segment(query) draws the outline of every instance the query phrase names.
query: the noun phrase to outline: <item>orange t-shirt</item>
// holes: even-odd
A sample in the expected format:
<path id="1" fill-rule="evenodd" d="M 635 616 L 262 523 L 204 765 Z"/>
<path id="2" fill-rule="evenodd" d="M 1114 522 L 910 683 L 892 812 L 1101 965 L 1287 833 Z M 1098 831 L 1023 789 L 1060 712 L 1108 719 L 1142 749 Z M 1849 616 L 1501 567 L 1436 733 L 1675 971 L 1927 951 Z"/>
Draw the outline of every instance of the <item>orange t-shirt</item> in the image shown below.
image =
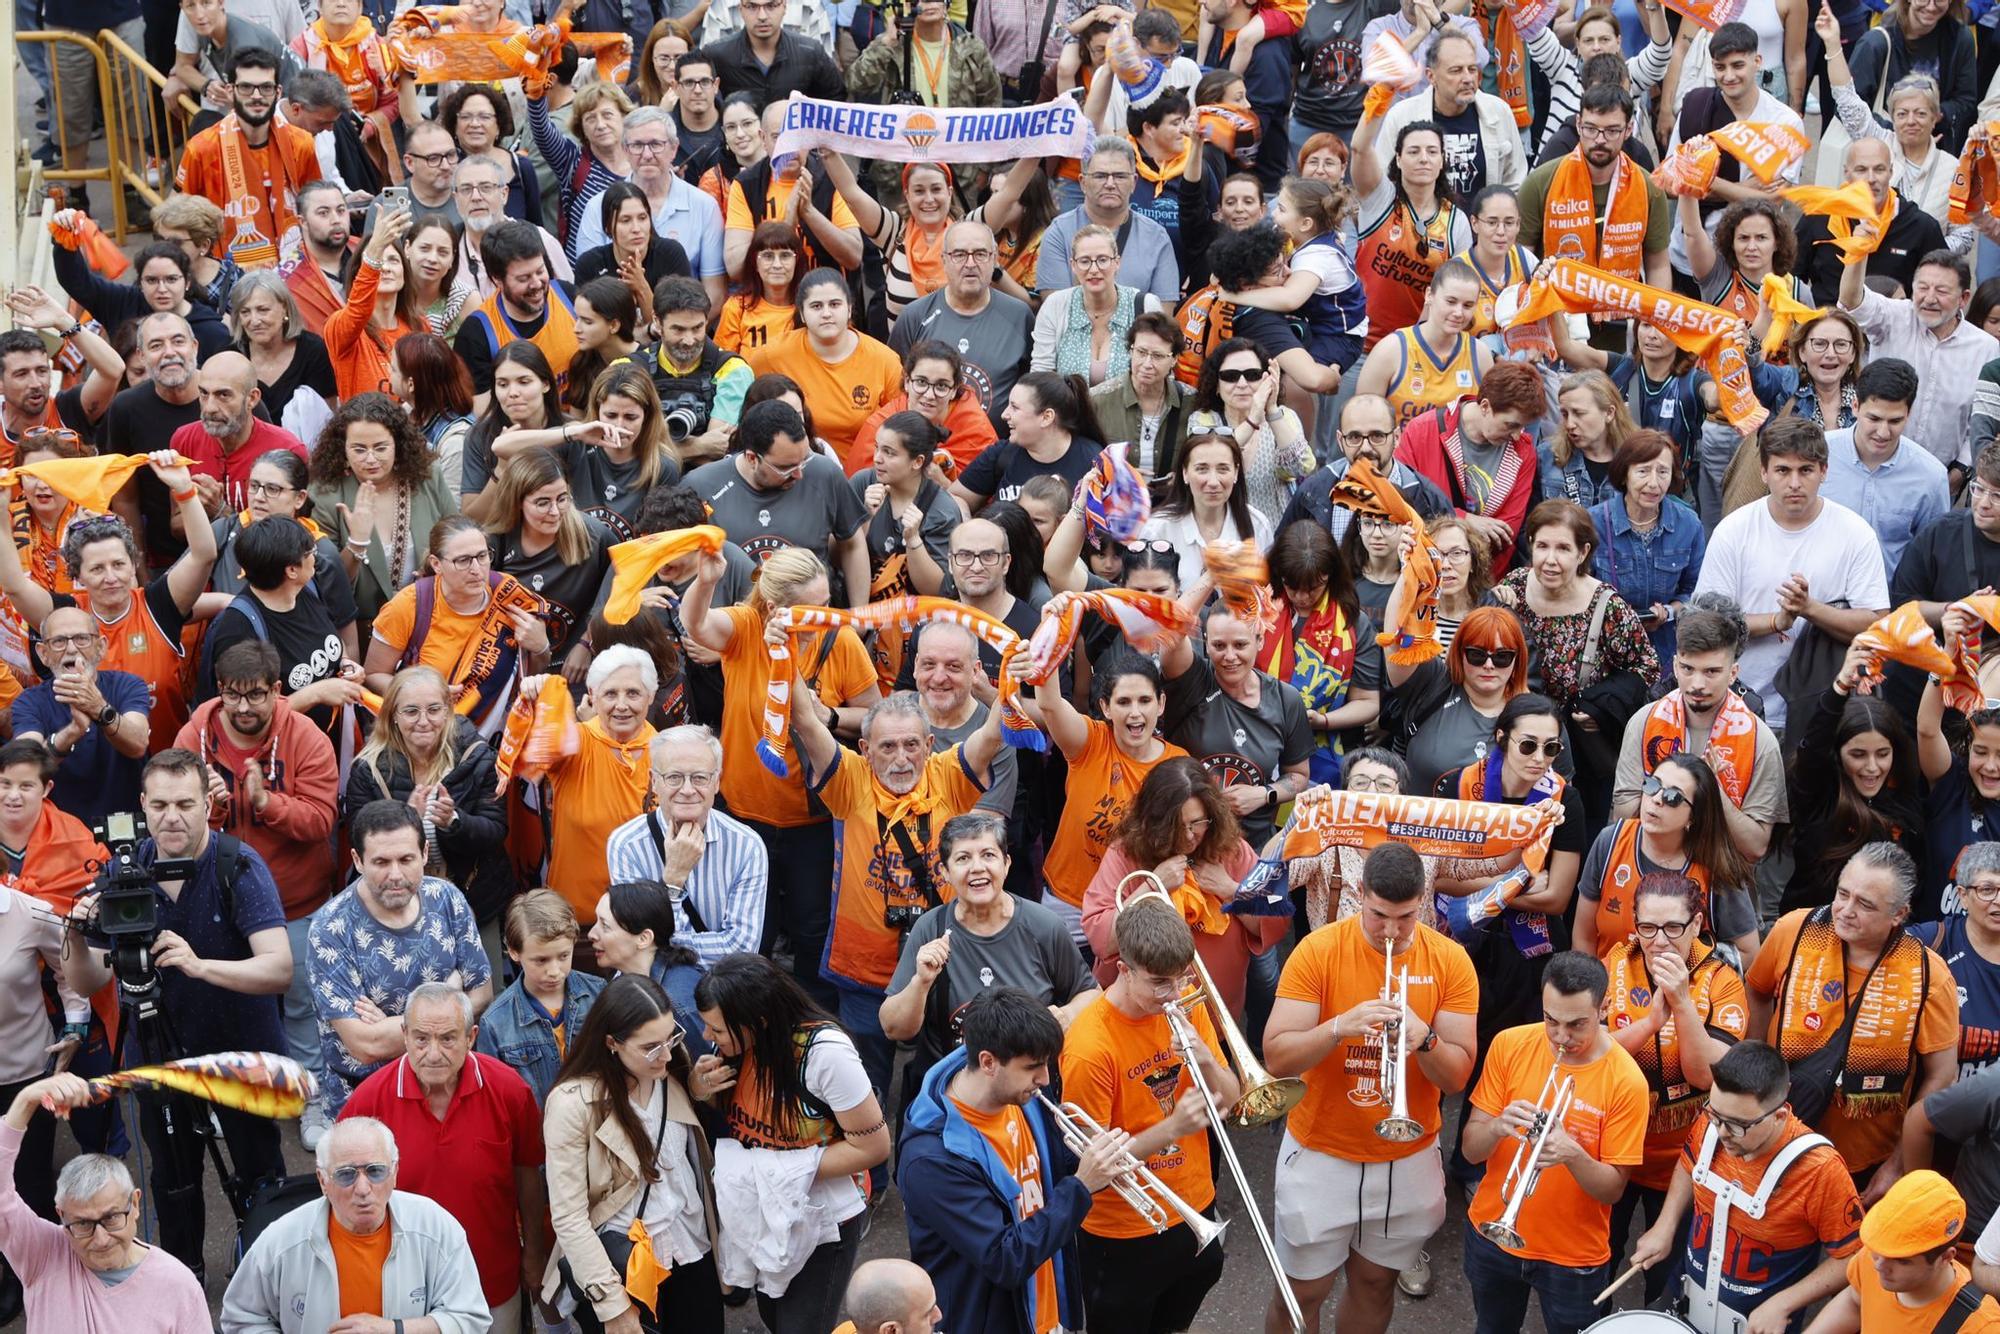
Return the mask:
<path id="1" fill-rule="evenodd" d="M 733 606 L 722 609 L 732 622 L 734 634 L 721 656 L 724 670 L 725 696 L 720 739 L 726 755 L 720 791 L 732 815 L 780 828 L 801 827 L 818 821 L 807 805 L 802 760 L 791 754 L 792 775 L 783 779 L 767 770 L 757 754 L 771 673 L 771 662 L 764 639 L 764 623 L 752 607 Z M 818 697 L 830 707 L 842 707 L 879 684 L 871 656 L 851 628 L 842 627 L 816 679 Z M 819 657 L 819 638 L 799 640 L 801 647 L 794 651 L 809 668 Z"/>
<path id="2" fill-rule="evenodd" d="M 1117 1009 L 1107 997 L 1099 995 L 1074 1022 L 1065 1035 L 1061 1064 L 1063 1095 L 1100 1124 L 1137 1135 L 1164 1120 L 1192 1081 L 1163 1014 L 1135 1020 Z M 1184 1136 L 1146 1159 L 1146 1165 L 1180 1198 L 1196 1209 L 1207 1209 L 1216 1198 L 1207 1133 Z M 1105 1238 L 1134 1238 L 1152 1235 L 1152 1230 L 1114 1190 L 1099 1192 L 1084 1222 L 1084 1231 Z M 1224 1059 L 1204 1005 L 1191 1011 L 1196 1029 L 1219 1063 Z"/>
<path id="3" fill-rule="evenodd" d="M 584 926 L 594 923 L 596 903 L 610 883 L 605 848 L 613 829 L 646 811 L 651 790 L 649 746 L 656 729 L 646 723 L 631 741 L 620 744 L 611 738 L 599 719 L 582 724 L 580 749 L 551 772 L 552 846 L 547 883 L 565 897 Z"/>
<path id="4" fill-rule="evenodd" d="M 1704 945 L 1697 945 L 1690 995 L 1695 1009 L 1707 1029 L 1734 1042 L 1747 1035 L 1747 998 L 1741 976 Z M 1634 941 L 1621 938 L 1605 960 L 1615 979 L 1606 999 L 1605 1023 L 1615 1033 L 1645 1020 L 1652 1006 L 1667 1004 L 1654 995 Z M 1644 1163 L 1631 1174 L 1634 1182 L 1649 1189 L 1666 1190 L 1687 1138 L 1687 1129 L 1653 1128 L 1649 1120 Z M 1671 1075 L 1668 1093 L 1677 1103 L 1688 1090 L 1679 1060 L 1677 1023 L 1670 1010 L 1662 1028 L 1646 1043 Z M 1621 991 L 1616 981 L 1623 966 L 1629 982 Z M 1642 1073 L 1652 1058 L 1651 1053 L 1641 1060 Z M 1713 965 L 1700 966 L 1713 957 Z"/>
<path id="5" fill-rule="evenodd" d="M 382 1276 L 392 1242 L 392 1223 L 386 1222 L 372 1234 L 362 1235 L 349 1232 L 329 1213 L 329 1240 L 336 1265 L 339 1293 L 339 1314 L 343 1317 L 359 1314 L 380 1316 L 383 1311 Z"/>
<path id="6" fill-rule="evenodd" d="M 1971 1282 L 1971 1275 L 1964 1265 L 1954 1260 L 1955 1284 L 1947 1295 L 1921 1306 L 1906 1306 L 1897 1295 L 1884 1291 L 1869 1253 L 1865 1250 L 1850 1257 L 1845 1274 L 1860 1304 L 1860 1328 L 1868 1334 L 1929 1334 L 1943 1318 L 1959 1288 Z M 2000 1307 L 1991 1296 L 1984 1296 L 1973 1314 L 1960 1327 L 1961 1334 L 1992 1334 L 2000 1329 Z"/>
<path id="7" fill-rule="evenodd" d="M 891 907 L 923 909 L 929 906 L 919 891 L 896 837 L 884 828 L 883 813 L 896 806 L 907 811 L 902 824 L 914 850 L 929 863 L 930 885 L 941 902 L 954 897 L 937 855 L 938 840 L 947 821 L 970 810 L 985 792 L 966 770 L 960 745 L 929 756 L 912 792 L 900 798 L 881 785 L 862 756 L 842 747 L 836 765 L 816 791 L 834 818 L 840 856 L 833 883 L 833 906 L 825 970 L 839 980 L 879 990 L 885 989 L 894 974 L 901 947 L 901 933 L 885 924 L 885 911 Z"/>
<path id="8" fill-rule="evenodd" d="M 1040 1212 L 1046 1204 L 1046 1182 L 1033 1133 L 1021 1108 L 1010 1104 L 991 1116 L 979 1112 L 954 1098 L 953 1103 L 965 1120 L 986 1139 L 998 1160 L 1020 1187 L 1016 1201 L 1018 1222 Z M 1033 1277 L 1034 1334 L 1048 1334 L 1058 1324 L 1058 1298 L 1053 1257 L 1040 1264 Z"/>
<path id="9" fill-rule="evenodd" d="M 1819 1263 L 1821 1252 L 1836 1257 L 1849 1256 L 1860 1248 L 1859 1228 L 1864 1214 L 1850 1174 L 1836 1150 L 1823 1146 L 1807 1151 L 1786 1172 L 1759 1219 L 1733 1206 L 1728 1218 L 1720 1283 L 1736 1310 L 1750 1310 L 1762 1294 L 1782 1290 L 1802 1278 Z M 1747 1162 L 1719 1144 L 1708 1170 L 1754 1197 L 1777 1150 L 1811 1130 L 1794 1117 L 1765 1157 Z M 1687 1249 L 1698 1280 L 1704 1277 L 1713 1234 L 1715 1190 L 1697 1181 L 1693 1186 Z M 1709 1125 L 1705 1111 L 1698 1116 L 1686 1139 L 1678 1165 L 1692 1178 Z"/>
<path id="10" fill-rule="evenodd" d="M 728 298 L 721 310 L 714 340 L 723 350 L 747 357 L 766 348 L 793 328 L 795 305 L 771 305 L 755 295 L 739 293 Z"/>
<path id="11" fill-rule="evenodd" d="M 1353 1163 L 1388 1162 L 1430 1150 L 1441 1123 L 1439 1090 L 1419 1069 L 1413 1052 L 1408 1059 L 1407 1103 L 1410 1115 L 1425 1127 L 1423 1138 L 1404 1144 L 1378 1136 L 1375 1128 L 1389 1112 L 1378 1086 L 1381 1058 L 1380 1043 L 1366 1038 L 1347 1041 L 1304 1074 L 1308 1093 L 1290 1115 L 1286 1128 L 1306 1148 Z M 1286 960 L 1276 997 L 1316 1005 L 1319 1024 L 1381 994 L 1384 969 L 1382 946 L 1363 935 L 1359 917 L 1350 917 L 1312 931 Z M 1398 971 L 1409 969 L 1409 1010 L 1428 1025 L 1442 1012 L 1474 1016 L 1478 1010 L 1479 981 L 1465 948 L 1435 930 L 1419 925 L 1408 949 L 1395 955 Z"/>
<path id="12" fill-rule="evenodd" d="M 1562 1077 L 1575 1079 L 1575 1098 L 1564 1120 L 1566 1131 L 1590 1157 L 1604 1164 L 1635 1168 L 1642 1162 L 1649 1101 L 1645 1079 L 1633 1057 L 1608 1039 L 1606 1054 L 1583 1066 L 1562 1066 Z M 1576 1268 L 1600 1266 L 1610 1260 L 1609 1229 L 1612 1208 L 1584 1192 L 1566 1166 L 1545 1167 L 1534 1192 L 1523 1204 L 1516 1225 L 1525 1245 L 1508 1252 L 1521 1258 Z M 1513 1100 L 1536 1101 L 1555 1060 L 1541 1023 L 1505 1029 L 1489 1044 L 1485 1068 L 1472 1096 L 1472 1106 L 1497 1117 Z M 1503 1212 L 1502 1190 L 1515 1151 L 1528 1152 L 1528 1140 L 1503 1140 L 1496 1148 L 1468 1211 L 1474 1226 L 1498 1219 Z"/>
<path id="13" fill-rule="evenodd" d="M 1835 1098 L 1819 1128 L 1839 1150 L 1851 1169 L 1857 1172 L 1883 1162 L 1896 1147 L 1903 1126 L 1904 1109 L 1892 1106 L 1871 1115 L 1852 1117 Z M 1918 1024 L 1916 1047 L 1920 1056 L 1956 1047 L 1959 1040 L 1959 1006 L 1957 990 L 1945 961 L 1932 951 L 1929 960 L 1930 983 Z M 1746 981 L 1749 988 L 1769 997 L 1778 995 L 1799 934 L 1809 915 L 1806 910 L 1797 910 L 1779 919 L 1759 950 Z M 1846 997 L 1859 995 L 1870 970 L 1850 962 L 1845 971 L 1845 991 L 1824 999 L 1826 1009 L 1817 1012 L 1822 1031 L 1831 1037 L 1844 1021 Z M 1778 1045 L 1784 1007 L 1781 995 L 1773 1008 L 1767 1040 Z M 1919 1081 L 1912 1071 L 1911 1088 Z M 1813 1015 L 1801 1021 L 1811 1026 Z"/>
<path id="14" fill-rule="evenodd" d="M 765 196 L 764 217 L 753 219 L 741 181 L 729 182 L 725 211 L 725 230 L 752 232 L 760 222 L 783 220 L 796 181 L 774 177 L 769 181 Z M 844 198 L 836 192 L 828 216 L 834 227 L 841 230 L 858 229 L 858 223 Z"/>
<path id="15" fill-rule="evenodd" d="M 128 672 L 149 684 L 152 702 L 149 755 L 171 748 L 179 731 L 191 714 L 186 674 L 188 661 L 183 641 L 168 635 L 151 614 L 144 586 L 133 590 L 127 612 L 115 621 L 97 616 L 107 646 L 98 668 Z M 72 595 L 79 606 L 90 610 L 89 593 L 79 589 Z"/>
<path id="16" fill-rule="evenodd" d="M 466 649 L 476 638 L 484 619 L 484 611 L 470 616 L 456 612 L 443 596 L 435 598 L 430 627 L 418 654 L 417 664 L 434 669 L 449 683 L 453 683 L 455 674 L 466 657 Z M 407 648 L 415 629 L 416 589 L 414 583 L 402 587 L 383 607 L 373 625 L 373 637 L 400 653 Z"/>
<path id="17" fill-rule="evenodd" d="M 1123 820 L 1147 775 L 1164 760 L 1186 756 L 1184 748 L 1165 742 L 1158 758 L 1144 762 L 1133 760 L 1118 747 L 1108 724 L 1088 719 L 1089 737 L 1083 752 L 1069 762 L 1063 817 L 1044 860 L 1044 878 L 1057 897 L 1079 909 L 1115 832 Z"/>
<path id="18" fill-rule="evenodd" d="M 744 352 L 745 358 L 758 375 L 775 372 L 788 375 L 799 384 L 812 415 L 815 432 L 831 446 L 835 459 L 846 459 L 859 429 L 880 405 L 902 390 L 902 365 L 895 353 L 886 345 L 865 334 L 857 334 L 856 348 L 838 363 L 826 363 L 810 349 L 807 331 L 793 328 L 765 347 Z"/>
<path id="19" fill-rule="evenodd" d="M 297 215 L 292 201 L 299 186 L 321 178 L 313 137 L 297 127 L 273 122 L 265 145 L 245 148 L 242 158 L 249 192 L 241 200 L 235 198 L 224 167 L 220 127 L 210 127 L 187 141 L 174 184 L 179 191 L 206 198 L 224 208 L 224 229 L 218 249 L 228 253 L 240 227 L 248 223 L 272 245 L 274 254 Z"/>

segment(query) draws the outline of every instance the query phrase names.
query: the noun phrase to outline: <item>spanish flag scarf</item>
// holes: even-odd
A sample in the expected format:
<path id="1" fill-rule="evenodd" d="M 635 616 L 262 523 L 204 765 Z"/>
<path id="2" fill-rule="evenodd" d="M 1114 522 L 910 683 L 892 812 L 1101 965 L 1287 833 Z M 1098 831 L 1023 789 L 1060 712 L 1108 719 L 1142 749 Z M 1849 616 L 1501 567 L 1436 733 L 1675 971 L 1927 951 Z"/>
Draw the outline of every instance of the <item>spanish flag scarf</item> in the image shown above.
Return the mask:
<path id="1" fill-rule="evenodd" d="M 1907 930 L 1897 926 L 1863 983 L 1859 996 L 1848 995 L 1846 948 L 1833 929 L 1830 906 L 1812 910 L 1802 924 L 1779 989 L 1778 1031 L 1780 1052 L 1793 1065 L 1837 1038 L 1851 1011 L 1857 1008 L 1842 1068 L 1835 1082 L 1834 1102 L 1852 1118 L 1905 1109 L 1910 1080 L 1916 1066 L 1919 1025 L 1930 984 L 1929 951 Z"/>
<path id="2" fill-rule="evenodd" d="M 1553 257 L 1577 260 L 1632 281 L 1643 281 L 1644 242 L 1650 213 L 1645 183 L 1637 166 L 1622 152 L 1616 154 L 1600 240 L 1590 168 L 1580 147 L 1560 160 L 1549 186 L 1543 228 L 1545 252 Z"/>
<path id="3" fill-rule="evenodd" d="M 1352 676 L 1357 647 L 1354 634 L 1339 604 L 1325 591 L 1316 605 L 1301 611 L 1282 598 L 1276 600 L 1277 623 L 1265 634 L 1256 665 L 1258 669 L 1299 689 L 1309 708 L 1326 709 L 1336 706 Z"/>
<path id="4" fill-rule="evenodd" d="M 1651 1109 L 1648 1133 L 1657 1134 L 1684 1130 L 1693 1124 L 1703 1105 L 1705 1091 L 1690 1084 L 1682 1066 L 1679 1034 L 1671 1030 L 1673 1017 L 1649 1041 L 1630 1051 L 1647 1080 Z M 1606 1023 L 1614 1030 L 1643 1020 L 1653 1005 L 1665 1004 L 1656 994 L 1642 950 L 1628 939 L 1617 944 L 1605 961 L 1611 980 L 1607 996 Z M 1698 1011 L 1707 1014 L 1710 989 L 1724 966 L 1707 943 L 1696 940 L 1688 965 L 1690 993 Z"/>
<path id="5" fill-rule="evenodd" d="M 1735 805 L 1742 805 L 1755 764 L 1757 719 L 1737 691 L 1727 690 L 1714 718 L 1702 758 L 1708 763 L 1721 787 Z M 1665 760 L 1690 749 L 1686 709 L 1680 690 L 1675 689 L 1654 704 L 1642 731 L 1641 763 L 1645 774 L 1651 774 Z"/>

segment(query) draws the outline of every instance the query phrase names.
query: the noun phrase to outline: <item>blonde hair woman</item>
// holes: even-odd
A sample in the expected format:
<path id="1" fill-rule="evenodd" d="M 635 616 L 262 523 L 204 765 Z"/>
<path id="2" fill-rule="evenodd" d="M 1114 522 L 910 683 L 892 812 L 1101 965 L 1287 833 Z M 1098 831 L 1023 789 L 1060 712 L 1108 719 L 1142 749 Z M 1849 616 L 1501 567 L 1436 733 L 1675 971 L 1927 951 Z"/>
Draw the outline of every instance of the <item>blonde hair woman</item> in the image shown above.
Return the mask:
<path id="1" fill-rule="evenodd" d="M 1603 371 L 1591 370 L 1571 374 L 1560 383 L 1557 398 L 1561 423 L 1541 461 L 1541 494 L 1546 499 L 1568 499 L 1587 509 L 1617 493 L 1609 474 L 1612 456 L 1637 427 L 1613 381 Z"/>
<path id="2" fill-rule="evenodd" d="M 542 597 L 551 646 L 551 665 L 559 666 L 574 688 L 589 668 L 591 653 L 581 639 L 609 563 L 608 549 L 614 539 L 601 521 L 578 510 L 561 460 L 550 450 L 533 450 L 507 460 L 498 472 L 496 498 L 485 530 L 499 541 L 495 570 L 513 576 Z"/>
<path id="3" fill-rule="evenodd" d="M 170 195 L 151 213 L 154 240 L 178 244 L 189 259 L 192 271 L 187 296 L 217 309 L 226 308 L 233 287 L 245 271 L 226 253 L 219 259 L 214 255 L 223 227 L 223 213 L 218 205 L 205 197 L 178 192 Z"/>

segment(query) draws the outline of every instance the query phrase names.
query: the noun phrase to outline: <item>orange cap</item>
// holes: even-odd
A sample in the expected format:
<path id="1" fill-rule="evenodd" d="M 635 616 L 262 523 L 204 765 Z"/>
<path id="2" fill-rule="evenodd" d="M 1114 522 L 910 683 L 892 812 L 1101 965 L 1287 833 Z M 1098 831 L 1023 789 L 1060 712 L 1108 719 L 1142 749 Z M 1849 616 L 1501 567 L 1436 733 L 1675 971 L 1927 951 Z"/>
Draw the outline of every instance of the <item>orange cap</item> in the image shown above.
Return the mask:
<path id="1" fill-rule="evenodd" d="M 1945 1178 L 1932 1170 L 1918 1170 L 1902 1176 L 1866 1214 L 1860 1229 L 1861 1241 L 1871 1251 L 1886 1258 L 1909 1258 L 1957 1240 L 1963 1231 L 1967 1212 L 1963 1198 Z"/>

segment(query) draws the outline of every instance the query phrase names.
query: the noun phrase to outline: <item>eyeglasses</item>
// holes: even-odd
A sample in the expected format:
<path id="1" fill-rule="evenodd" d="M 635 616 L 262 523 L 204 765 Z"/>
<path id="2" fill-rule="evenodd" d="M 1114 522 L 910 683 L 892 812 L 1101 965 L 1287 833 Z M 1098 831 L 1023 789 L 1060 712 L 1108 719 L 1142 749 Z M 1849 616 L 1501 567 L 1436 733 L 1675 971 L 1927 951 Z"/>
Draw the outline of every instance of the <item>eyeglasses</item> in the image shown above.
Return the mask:
<path id="1" fill-rule="evenodd" d="M 98 1228 L 102 1227 L 109 1233 L 115 1234 L 126 1226 L 134 1211 L 130 1207 L 110 1212 L 95 1218 L 65 1219 L 62 1224 L 71 1237 L 80 1242 L 87 1242 L 92 1238 Z"/>
<path id="2" fill-rule="evenodd" d="M 626 148 L 634 157 L 650 158 L 661 154 L 671 146 L 668 140 L 627 141 Z"/>
<path id="3" fill-rule="evenodd" d="M 807 468 L 807 460 L 802 459 L 798 464 L 782 468 L 770 463 L 762 456 L 753 454 L 752 458 L 758 468 L 782 480 L 789 480 L 802 477 Z"/>
<path id="4" fill-rule="evenodd" d="M 181 284 L 186 281 L 185 277 L 177 271 L 166 274 L 144 276 L 139 281 L 142 286 L 156 288 L 165 288 Z"/>
<path id="5" fill-rule="evenodd" d="M 483 549 L 476 552 L 457 556 L 436 558 L 443 564 L 461 573 L 469 573 L 482 566 L 490 565 L 492 558 L 490 550 Z"/>
<path id="6" fill-rule="evenodd" d="M 2000 503 L 2000 488 L 1994 488 L 1974 479 L 1969 489 L 1971 502 L 1976 505 L 1982 503 Z"/>
<path id="7" fill-rule="evenodd" d="M 1588 125 L 1578 122 L 1576 126 L 1579 139 L 1600 142 L 1609 142 L 1622 137 L 1626 134 L 1628 126 L 1609 127 L 1598 125 Z"/>
<path id="8" fill-rule="evenodd" d="M 449 711 L 448 707 L 442 703 L 399 705 L 394 716 L 399 723 L 412 723 L 425 719 L 442 719 Z"/>
<path id="9" fill-rule="evenodd" d="M 757 259 L 761 262 L 782 263 L 796 263 L 798 258 L 797 253 L 791 249 L 780 247 L 773 247 L 760 252 Z"/>
<path id="10" fill-rule="evenodd" d="M 455 164 L 460 160 L 461 154 L 455 149 L 429 154 L 406 153 L 406 157 L 415 162 L 420 162 L 436 170 Z"/>
<path id="11" fill-rule="evenodd" d="M 285 484 L 277 484 L 253 480 L 246 482 L 246 490 L 251 496 L 273 498 L 297 489 Z"/>
<path id="12" fill-rule="evenodd" d="M 571 494 L 565 493 L 553 497 L 543 496 L 530 498 L 525 503 L 525 508 L 545 513 L 558 511 L 570 507 L 573 503 Z"/>
<path id="13" fill-rule="evenodd" d="M 958 264 L 977 263 L 983 265 L 991 263 L 996 253 L 992 248 L 967 250 L 957 249 L 944 252 L 944 257 L 949 263 Z"/>
<path id="14" fill-rule="evenodd" d="M 1129 350 L 1129 359 L 1134 362 L 1165 363 L 1175 360 L 1175 354 L 1165 350 L 1134 345 Z"/>
<path id="15" fill-rule="evenodd" d="M 1521 219 L 1516 215 L 1506 215 L 1508 216 L 1490 217 L 1479 216 L 1472 219 L 1476 224 L 1492 227 L 1519 227 Z"/>
<path id="16" fill-rule="evenodd" d="M 1134 181 L 1136 174 L 1127 172 L 1114 172 L 1092 171 L 1083 174 L 1082 179 L 1092 185 L 1104 185 L 1118 183 L 1128 183 Z"/>
<path id="17" fill-rule="evenodd" d="M 470 123 L 474 124 L 487 123 L 497 123 L 497 116 L 490 112 L 475 112 L 461 111 L 457 118 L 458 123 Z"/>
<path id="18" fill-rule="evenodd" d="M 1810 352 L 1822 354 L 1831 353 L 1845 355 L 1855 351 L 1855 345 L 1851 340 L 1814 337 L 1806 340 L 1804 346 Z"/>
<path id="19" fill-rule="evenodd" d="M 1979 884 L 1981 885 L 1960 886 L 1961 895 L 1974 898 L 1983 903 L 1992 903 L 2000 899 L 2000 885 L 1992 884 Z"/>
<path id="20" fill-rule="evenodd" d="M 912 396 L 941 397 L 955 393 L 957 386 L 950 382 L 937 381 L 916 377 L 910 377 L 905 380 L 905 384 Z"/>
<path id="21" fill-rule="evenodd" d="M 1563 743 L 1557 739 L 1550 739 L 1544 742 L 1539 742 L 1533 738 L 1521 738 L 1514 743 L 1517 753 L 1523 757 L 1533 757 L 1538 752 L 1550 759 L 1560 756 L 1564 748 Z"/>
<path id="22" fill-rule="evenodd" d="M 1077 268 L 1093 271 L 1105 269 L 1117 263 L 1118 256 L 1093 256 L 1089 257 L 1077 256 L 1072 256 L 1072 265 Z"/>
<path id="23" fill-rule="evenodd" d="M 278 84 L 274 82 L 247 83 L 238 81 L 232 85 L 235 92 L 246 97 L 274 97 L 278 90 Z"/>
<path id="24" fill-rule="evenodd" d="M 1513 668 L 1518 659 L 1518 651 L 1511 648 L 1488 648 L 1466 644 L 1463 653 L 1468 665 L 1479 667 L 1491 666 L 1504 670 Z"/>
<path id="25" fill-rule="evenodd" d="M 384 442 L 377 444 L 350 442 L 345 445 L 346 452 L 351 456 L 363 458 L 392 458 L 396 450 L 394 442 Z"/>
<path id="26" fill-rule="evenodd" d="M 1436 554 L 1440 560 L 1456 564 L 1469 564 L 1472 559 L 1472 553 L 1470 547 L 1458 547 L 1456 548 L 1436 548 Z"/>
<path id="27" fill-rule="evenodd" d="M 714 77 L 696 77 L 694 78 L 683 78 L 676 80 L 681 88 L 699 91 L 717 86 L 718 80 Z"/>
<path id="28" fill-rule="evenodd" d="M 681 1047 L 684 1041 L 684 1034 L 677 1028 L 672 1036 L 667 1040 L 637 1048 L 642 1057 L 649 1062 L 657 1062 L 670 1052 Z"/>
<path id="29" fill-rule="evenodd" d="M 219 697 L 225 704 L 233 706 L 248 705 L 258 708 L 270 701 L 273 692 L 268 688 L 261 687 L 248 690 L 238 690 L 224 687 L 218 690 Z"/>
<path id="30" fill-rule="evenodd" d="M 42 643 L 58 653 L 70 650 L 82 650 L 90 648 L 98 642 L 99 636 L 94 633 L 81 633 L 81 634 L 49 636 L 43 638 Z"/>
<path id="31" fill-rule="evenodd" d="M 1392 442 L 1396 437 L 1396 431 L 1338 431 L 1339 439 L 1344 442 L 1350 442 L 1366 448 L 1378 449 Z"/>
<path id="32" fill-rule="evenodd" d="M 504 193 L 505 186 L 496 182 L 471 182 L 454 185 L 454 193 L 461 196 L 476 197 L 498 196 Z"/>
<path id="33" fill-rule="evenodd" d="M 1130 541 L 1125 544 L 1125 549 L 1136 554 L 1142 554 L 1148 551 L 1161 554 L 1172 553 L 1175 549 L 1173 542 L 1166 539 L 1145 539 Z"/>
<path id="34" fill-rule="evenodd" d="M 352 1188 L 360 1177 L 365 1175 L 369 1183 L 379 1185 L 386 1181 L 392 1169 L 390 1164 L 377 1162 L 360 1165 L 345 1165 L 332 1169 L 329 1174 L 337 1185 L 344 1189 Z"/>
<path id="35" fill-rule="evenodd" d="M 685 787 L 703 791 L 707 790 L 715 785 L 719 774 L 713 771 L 684 772 L 653 770 L 653 776 L 666 790 L 673 791 Z"/>
<path id="36" fill-rule="evenodd" d="M 1669 940 L 1679 940 L 1692 924 L 1691 920 L 1658 923 L 1642 922 L 1634 923 L 1634 932 L 1643 939 L 1652 939 L 1659 935 L 1663 935 Z"/>
<path id="37" fill-rule="evenodd" d="M 1758 1126 L 1783 1111 L 1787 1105 L 1783 1103 L 1749 1120 L 1740 1120 L 1719 1114 L 1713 1109 L 1712 1100 L 1705 1100 L 1704 1107 L 1711 1121 L 1720 1129 L 1726 1131 L 1739 1138 L 1746 1136 Z"/>
<path id="38" fill-rule="evenodd" d="M 971 551 L 959 550 L 950 552 L 950 560 L 953 565 L 963 568 L 969 568 L 976 565 L 985 568 L 997 566 L 1008 553 L 997 550 Z"/>
<path id="39" fill-rule="evenodd" d="M 1649 775 L 1642 782 L 1642 795 L 1656 798 L 1669 809 L 1677 809 L 1684 805 L 1692 805 L 1694 798 L 1689 794 L 1677 788 L 1667 786 L 1657 775 Z"/>
<path id="40" fill-rule="evenodd" d="M 1216 377 L 1220 384 L 1234 384 L 1254 382 L 1262 379 L 1265 374 L 1264 368 L 1226 368 L 1217 370 Z"/>

